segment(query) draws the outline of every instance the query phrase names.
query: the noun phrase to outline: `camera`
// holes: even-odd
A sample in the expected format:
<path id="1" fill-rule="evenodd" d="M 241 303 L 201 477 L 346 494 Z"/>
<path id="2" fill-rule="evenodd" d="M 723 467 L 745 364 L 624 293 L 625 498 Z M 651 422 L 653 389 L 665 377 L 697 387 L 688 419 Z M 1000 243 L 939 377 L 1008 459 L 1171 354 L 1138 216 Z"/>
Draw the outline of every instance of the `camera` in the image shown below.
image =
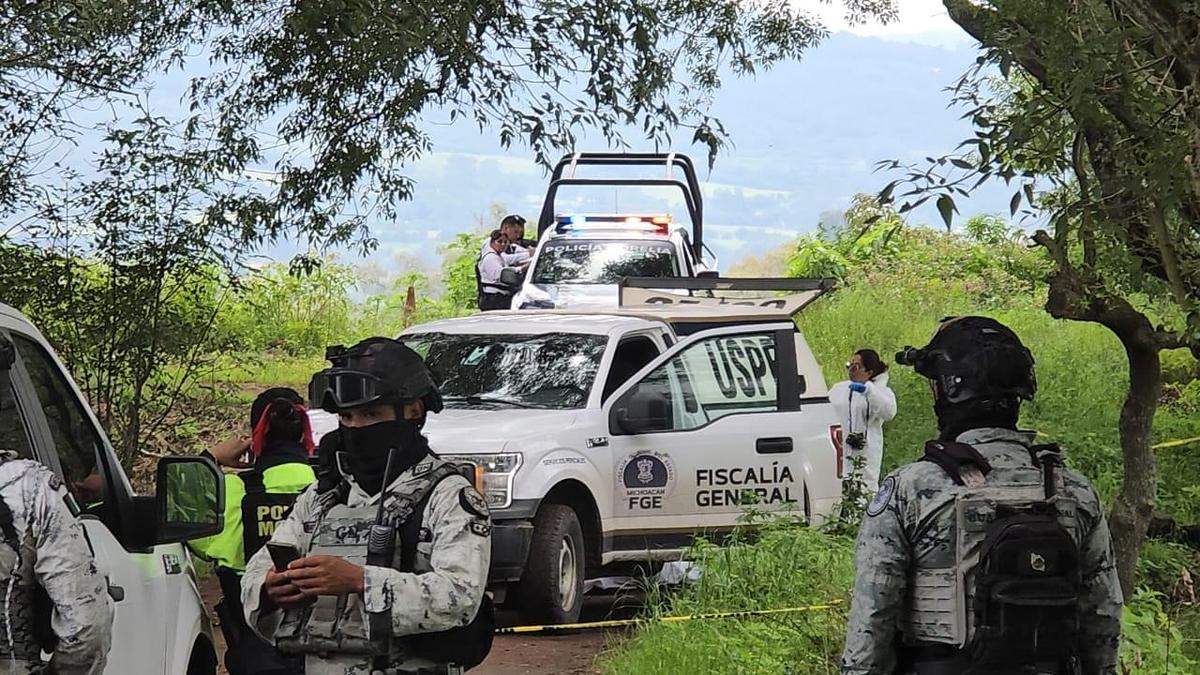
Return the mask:
<path id="1" fill-rule="evenodd" d="M 344 345 L 330 345 L 325 348 L 325 360 L 330 361 L 336 368 L 344 364 L 348 350 Z"/>
<path id="2" fill-rule="evenodd" d="M 926 350 L 906 345 L 902 350 L 896 353 L 895 358 L 895 362 L 900 365 L 907 366 L 914 366 L 926 356 Z"/>
<path id="3" fill-rule="evenodd" d="M 854 432 L 845 436 L 845 443 L 855 450 L 862 450 L 865 446 L 866 441 L 865 434 L 861 432 Z"/>

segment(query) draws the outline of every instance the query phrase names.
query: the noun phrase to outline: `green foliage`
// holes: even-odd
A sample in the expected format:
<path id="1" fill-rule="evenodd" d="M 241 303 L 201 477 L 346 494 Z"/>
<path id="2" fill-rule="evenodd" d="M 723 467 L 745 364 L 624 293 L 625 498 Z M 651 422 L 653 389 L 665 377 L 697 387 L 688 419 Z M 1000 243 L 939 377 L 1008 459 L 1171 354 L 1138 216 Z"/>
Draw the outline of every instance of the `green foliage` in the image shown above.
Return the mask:
<path id="1" fill-rule="evenodd" d="M 477 307 L 475 271 L 482 243 L 487 235 L 483 233 L 460 233 L 442 249 L 443 261 L 442 275 L 446 290 L 446 300 L 452 307 Z"/>
<path id="2" fill-rule="evenodd" d="M 842 491 L 841 498 L 834 508 L 832 515 L 820 525 L 820 530 L 826 534 L 851 538 L 855 537 L 865 515 L 867 506 L 874 495 L 861 479 L 866 460 L 864 456 L 858 455 L 850 458 L 850 473 L 842 482 Z"/>
<path id="3" fill-rule="evenodd" d="M 286 265 L 271 264 L 249 275 L 240 284 L 239 302 L 231 305 L 222 315 L 223 327 L 243 350 L 255 352 L 279 350 L 292 354 L 317 352 L 349 335 L 352 322 L 350 292 L 354 289 L 355 277 L 350 266 L 328 260 L 310 273 L 292 274 Z"/>
<path id="4" fill-rule="evenodd" d="M 822 605 L 832 600 L 841 602 L 828 609 L 754 618 L 706 620 L 646 625 L 604 657 L 601 667 L 605 673 L 837 673 L 844 632 L 849 591 L 853 578 L 852 543 L 782 519 L 765 523 L 753 545 L 744 540 L 723 548 L 699 542 L 689 555 L 704 570 L 699 582 L 671 598 L 658 601 L 649 612 L 655 616 Z"/>
<path id="5" fill-rule="evenodd" d="M 1184 653 L 1184 639 L 1179 627 L 1168 615 L 1161 594 L 1139 588 L 1135 596 L 1127 601 L 1122 614 L 1122 635 L 1120 657 L 1123 672 L 1140 675 L 1154 675 L 1176 673 L 1195 673 L 1200 664 Z"/>
<path id="6" fill-rule="evenodd" d="M 940 233 L 924 227 L 906 225 L 891 207 L 881 206 L 873 196 L 857 195 L 842 227 L 801 238 L 790 261 L 789 275 L 800 277 L 833 277 L 844 283 L 902 283 L 907 287 L 938 295 L 961 294 L 984 306 L 1002 305 L 1013 297 L 1027 297 L 1042 285 L 1050 266 L 1044 254 L 1029 250 L 1024 235 L 995 216 L 979 216 L 969 221 L 964 234 Z"/>
<path id="7" fill-rule="evenodd" d="M 29 184 L 52 168 L 48 165 L 61 159 L 59 144 L 78 135 L 80 127 L 79 107 L 124 97 L 123 92 L 135 89 L 135 84 L 181 38 L 183 26 L 190 20 L 193 3 L 168 0 L 75 0 L 61 1 L 0 3 L 0 98 L 0 161 L 0 214 L 10 215 L 16 203 L 37 203 L 46 197 Z M 54 152 L 52 161 L 43 161 Z"/>
<path id="8" fill-rule="evenodd" d="M 1200 552 L 1182 544 L 1156 540 L 1148 541 L 1138 562 L 1138 579 L 1139 583 L 1164 596 L 1190 602 L 1195 589 L 1189 587 L 1189 581 L 1200 575 Z"/>
<path id="9" fill-rule="evenodd" d="M 379 291 L 365 298 L 358 293 L 359 269 L 327 258 L 307 273 L 276 263 L 233 277 L 213 264 L 195 263 L 175 252 L 176 241 L 141 237 L 136 248 L 116 248 L 112 254 L 132 254 L 149 263 L 116 264 L 71 253 L 0 242 L 0 300 L 28 314 L 56 348 L 91 401 L 118 448 L 121 460 L 130 467 L 140 448 L 173 451 L 203 444 L 202 428 L 211 428 L 213 421 L 201 417 L 214 411 L 193 396 L 225 400 L 228 386 L 285 384 L 303 391 L 312 372 L 322 367 L 323 347 L 376 335 L 394 336 L 410 324 L 471 312 L 474 304 L 473 272 L 469 305 L 458 305 L 420 272 L 412 271 L 394 277 Z M 446 259 L 448 268 L 478 237 L 462 235 L 459 249 Z M 413 303 L 408 304 L 408 288 L 413 288 Z M 230 402 L 245 404 L 236 394 Z M 194 415 L 178 410 L 186 406 Z M 159 252 L 157 259 L 145 251 Z"/>
<path id="10" fill-rule="evenodd" d="M 167 411 L 179 392 L 190 385 L 201 367 L 221 345 L 214 327 L 215 318 L 229 294 L 226 276 L 213 265 L 171 262 L 145 255 L 152 249 L 140 248 L 131 261 L 114 264 L 80 257 L 68 251 L 56 252 L 0 241 L 0 300 L 30 315 L 64 360 L 107 428 L 122 461 L 132 462 L 140 438 L 152 435 L 163 425 Z"/>

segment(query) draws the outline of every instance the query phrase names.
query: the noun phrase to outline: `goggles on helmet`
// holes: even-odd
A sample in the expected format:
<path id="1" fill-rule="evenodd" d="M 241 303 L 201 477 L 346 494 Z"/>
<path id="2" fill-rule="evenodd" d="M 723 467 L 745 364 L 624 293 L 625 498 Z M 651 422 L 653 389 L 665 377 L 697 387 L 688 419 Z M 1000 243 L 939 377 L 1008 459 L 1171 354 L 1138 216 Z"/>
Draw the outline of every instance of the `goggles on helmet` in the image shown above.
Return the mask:
<path id="1" fill-rule="evenodd" d="M 383 398 L 388 392 L 383 381 L 376 376 L 366 372 L 345 368 L 330 368 L 314 373 L 309 385 L 309 400 L 318 403 L 323 410 L 332 413 L 336 413 L 342 410 L 370 404 Z"/>

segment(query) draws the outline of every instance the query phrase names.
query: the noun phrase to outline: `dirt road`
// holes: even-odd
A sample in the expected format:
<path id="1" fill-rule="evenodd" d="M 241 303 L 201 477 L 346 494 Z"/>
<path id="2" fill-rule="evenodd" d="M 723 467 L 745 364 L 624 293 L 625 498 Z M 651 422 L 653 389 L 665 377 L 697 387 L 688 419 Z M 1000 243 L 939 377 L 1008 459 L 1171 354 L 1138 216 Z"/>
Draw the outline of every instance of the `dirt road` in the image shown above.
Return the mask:
<path id="1" fill-rule="evenodd" d="M 470 672 L 482 675 L 589 675 L 597 672 L 594 664 L 596 657 L 623 635 L 623 629 L 581 631 L 568 634 L 527 634 L 497 635 L 487 661 Z M 637 611 L 637 602 L 611 596 L 601 596 L 587 599 L 581 621 L 591 621 L 612 618 L 628 618 Z M 201 581 L 201 592 L 213 621 L 219 656 L 223 655 L 224 644 L 212 607 L 220 599 L 220 591 L 214 576 Z M 518 619 L 512 612 L 500 612 L 497 618 L 501 626 L 517 625 Z M 228 675 L 223 667 L 218 671 L 222 675 Z"/>

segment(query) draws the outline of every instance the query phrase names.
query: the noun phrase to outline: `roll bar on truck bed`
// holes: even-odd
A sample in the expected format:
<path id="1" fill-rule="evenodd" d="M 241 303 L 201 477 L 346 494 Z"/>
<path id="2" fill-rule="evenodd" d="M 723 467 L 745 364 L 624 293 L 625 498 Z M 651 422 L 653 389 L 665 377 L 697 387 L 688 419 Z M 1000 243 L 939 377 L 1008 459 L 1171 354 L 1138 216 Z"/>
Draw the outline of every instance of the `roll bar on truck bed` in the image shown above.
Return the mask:
<path id="1" fill-rule="evenodd" d="M 703 210 L 702 197 L 694 165 L 688 156 L 678 153 L 638 153 L 578 152 L 562 157 L 554 167 L 538 221 L 538 237 L 555 224 L 555 198 L 560 187 L 567 186 L 617 187 L 624 186 L 657 186 L 676 187 L 682 191 L 692 228 L 690 243 L 697 261 L 703 258 Z M 575 176 L 578 166 L 663 166 L 667 174 L 662 178 L 628 178 L 598 177 L 584 178 Z M 675 169 L 683 170 L 684 180 L 675 177 Z"/>

